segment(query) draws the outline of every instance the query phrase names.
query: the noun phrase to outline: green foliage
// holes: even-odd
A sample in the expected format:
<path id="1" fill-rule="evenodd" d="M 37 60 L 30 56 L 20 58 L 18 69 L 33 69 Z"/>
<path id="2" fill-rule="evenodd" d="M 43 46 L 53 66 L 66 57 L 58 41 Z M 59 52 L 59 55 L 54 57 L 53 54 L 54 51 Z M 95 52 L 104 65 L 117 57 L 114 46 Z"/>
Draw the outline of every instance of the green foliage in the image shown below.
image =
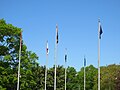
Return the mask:
<path id="1" fill-rule="evenodd" d="M 116 90 L 120 90 L 120 65 L 117 65 L 117 67 L 115 79 L 115 88 Z"/>
<path id="2" fill-rule="evenodd" d="M 101 79 L 100 83 L 101 81 L 101 89 L 104 90 L 119 90 L 120 88 L 119 83 L 120 85 L 120 80 L 117 78 L 120 78 L 120 74 L 119 73 L 120 69 L 120 65 L 118 65 L 112 64 L 114 65 L 110 65 L 102 67 L 101 68 L 101 73 L 100 71 L 101 77 L 100 81 Z M 95 82 L 93 90 L 96 90 L 97 88 L 97 76 L 98 78 L 97 74 L 95 78 L 94 77 L 94 82 Z"/>
<path id="3" fill-rule="evenodd" d="M 94 78 L 97 73 L 97 69 L 92 65 L 89 66 L 88 65 L 85 69 L 86 74 L 85 72 L 86 75 L 86 90 L 92 90 L 94 85 Z M 80 86 L 80 90 L 81 88 L 83 90 L 84 88 L 84 67 L 80 69 L 82 70 L 80 72 L 79 70 L 77 77 L 79 80 L 78 82 Z"/>
<path id="4" fill-rule="evenodd" d="M 16 90 L 17 82 L 17 78 L 18 62 L 18 55 L 19 49 L 20 35 L 21 29 L 13 26 L 12 24 L 6 24 L 6 23 L 3 19 L 1 20 L 0 21 L 0 52 L 1 50 L 0 55 L 0 83 L 1 87 L 0 88 L 4 88 L 11 90 Z M 32 51 L 27 51 L 27 47 L 22 43 L 21 60 L 21 72 L 20 85 L 20 89 L 26 90 L 26 89 L 30 88 L 32 90 L 36 86 L 36 82 L 35 82 L 33 74 L 32 69 L 36 67 L 37 63 L 36 61 L 38 58 L 36 54 L 31 52 Z"/>
<path id="5" fill-rule="evenodd" d="M 67 70 L 67 90 L 71 90 L 76 88 L 77 86 L 77 77 L 76 79 L 77 73 L 74 67 L 68 67 Z"/>

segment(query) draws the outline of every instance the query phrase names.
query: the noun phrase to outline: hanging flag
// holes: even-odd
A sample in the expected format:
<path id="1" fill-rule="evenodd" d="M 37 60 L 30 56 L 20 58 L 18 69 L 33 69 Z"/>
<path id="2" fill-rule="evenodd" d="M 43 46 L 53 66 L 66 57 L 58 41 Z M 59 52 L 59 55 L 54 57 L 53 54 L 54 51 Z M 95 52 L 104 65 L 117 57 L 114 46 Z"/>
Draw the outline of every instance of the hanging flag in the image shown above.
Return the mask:
<path id="1" fill-rule="evenodd" d="M 22 45 L 22 31 L 20 34 L 20 48 Z"/>
<path id="2" fill-rule="evenodd" d="M 103 33 L 102 28 L 99 20 L 99 39 L 101 39 L 101 34 Z"/>
<path id="3" fill-rule="evenodd" d="M 56 24 L 56 42 L 58 45 L 58 26 Z"/>
<path id="4" fill-rule="evenodd" d="M 47 42 L 46 51 L 47 56 L 49 53 L 48 44 L 48 40 Z"/>
<path id="5" fill-rule="evenodd" d="M 84 56 L 84 66 L 86 66 L 86 58 Z"/>
<path id="6" fill-rule="evenodd" d="M 65 55 L 65 62 L 67 62 L 67 55 Z"/>

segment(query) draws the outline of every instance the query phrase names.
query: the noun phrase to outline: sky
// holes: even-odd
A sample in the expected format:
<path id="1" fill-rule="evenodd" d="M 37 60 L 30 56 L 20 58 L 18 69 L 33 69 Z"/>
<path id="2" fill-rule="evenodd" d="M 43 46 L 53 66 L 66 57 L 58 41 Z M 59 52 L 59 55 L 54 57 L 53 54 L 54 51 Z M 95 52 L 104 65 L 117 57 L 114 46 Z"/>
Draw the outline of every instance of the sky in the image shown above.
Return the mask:
<path id="1" fill-rule="evenodd" d="M 57 65 L 65 65 L 64 59 L 65 49 L 66 47 L 67 49 L 67 66 L 69 66 L 74 67 L 78 72 L 82 66 L 83 68 L 83 63 L 84 57 L 85 55 L 87 62 L 87 66 L 91 65 L 91 64 L 95 66 L 96 68 L 98 65 L 98 19 L 100 19 L 103 32 L 102 37 L 100 41 L 101 45 L 100 50 L 100 66 L 105 66 L 111 64 L 120 64 L 120 0 L 1 0 L 0 3 L 0 19 L 5 18 L 6 22 L 11 24 L 20 28 L 22 28 L 23 32 L 23 38 L 24 44 L 26 44 L 28 50 L 36 53 L 39 58 L 37 62 L 41 65 L 45 65 L 46 63 L 46 41 L 48 40 L 49 47 L 48 64 L 48 68 L 53 67 L 54 63 L 54 59 L 55 51 L 54 53 L 55 45 L 56 24 L 58 24 L 58 28 L 59 38 L 58 48 Z"/>

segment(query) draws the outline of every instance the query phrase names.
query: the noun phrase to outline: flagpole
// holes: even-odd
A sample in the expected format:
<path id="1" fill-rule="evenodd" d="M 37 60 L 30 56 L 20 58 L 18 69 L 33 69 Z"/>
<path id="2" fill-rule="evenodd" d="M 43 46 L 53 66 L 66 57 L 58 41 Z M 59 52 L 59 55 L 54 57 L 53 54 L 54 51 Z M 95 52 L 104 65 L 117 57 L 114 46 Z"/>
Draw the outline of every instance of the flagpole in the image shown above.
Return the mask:
<path id="1" fill-rule="evenodd" d="M 19 84 L 20 72 L 20 66 L 21 54 L 21 49 L 22 37 L 22 33 L 20 33 L 20 41 L 19 54 L 19 59 L 18 72 L 18 79 L 17 86 L 17 90 L 19 90 Z"/>
<path id="2" fill-rule="evenodd" d="M 55 50 L 55 69 L 54 82 L 54 90 L 56 90 L 56 68 L 57 64 L 56 66 L 57 62 L 57 49 L 58 45 L 56 43 Z"/>
<path id="3" fill-rule="evenodd" d="M 45 90 L 46 90 L 46 86 L 47 74 L 47 70 L 48 58 L 48 52 L 49 54 L 48 47 L 48 42 L 47 40 L 46 47 L 47 45 L 46 50 L 46 63 L 45 76 Z"/>
<path id="4" fill-rule="evenodd" d="M 85 83 L 86 85 L 85 79 L 86 81 L 85 69 L 86 65 L 85 56 L 84 57 L 84 90 L 85 90 Z"/>
<path id="5" fill-rule="evenodd" d="M 67 49 L 65 49 L 65 90 L 66 90 L 66 69 L 68 68 L 66 68 L 67 56 Z"/>
<path id="6" fill-rule="evenodd" d="M 100 90 L 100 20 L 98 20 L 98 90 Z"/>
<path id="7" fill-rule="evenodd" d="M 54 57 L 55 61 L 55 68 L 54 81 L 54 90 L 56 90 L 56 70 L 57 58 L 58 52 L 57 54 L 58 44 L 58 27 L 56 23 L 56 36 L 55 49 L 55 59 Z"/>
<path id="8" fill-rule="evenodd" d="M 66 61 L 65 63 L 65 90 L 66 90 Z"/>

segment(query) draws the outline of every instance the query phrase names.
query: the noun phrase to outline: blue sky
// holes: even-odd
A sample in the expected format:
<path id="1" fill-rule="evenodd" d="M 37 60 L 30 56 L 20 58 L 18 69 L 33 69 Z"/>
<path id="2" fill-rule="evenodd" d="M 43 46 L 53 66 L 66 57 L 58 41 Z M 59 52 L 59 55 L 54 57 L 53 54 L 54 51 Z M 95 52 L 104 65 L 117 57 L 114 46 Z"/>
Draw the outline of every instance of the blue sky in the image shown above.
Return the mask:
<path id="1" fill-rule="evenodd" d="M 98 52 L 98 18 L 100 18 L 103 31 L 101 42 L 101 59 L 100 64 L 101 66 L 111 64 L 119 64 L 120 62 L 120 1 L 118 0 L 1 0 L 0 11 L 1 11 L 0 16 L 0 18 L 4 18 L 8 24 L 9 23 L 10 23 L 14 25 L 23 29 L 23 39 L 28 48 L 28 50 L 35 52 L 39 57 L 38 61 L 41 65 L 45 65 L 46 57 L 46 42 L 48 39 L 49 47 L 49 57 L 48 66 L 51 67 L 54 65 L 54 57 L 55 37 L 55 33 L 56 23 L 58 24 L 59 32 L 58 56 L 58 59 L 57 64 L 62 65 L 64 65 L 64 60 L 65 48 L 67 48 L 67 52 L 68 56 L 67 65 L 74 67 L 78 70 L 83 66 L 83 61 L 84 55 L 86 56 L 87 64 L 88 65 L 93 64 L 97 68 Z"/>

